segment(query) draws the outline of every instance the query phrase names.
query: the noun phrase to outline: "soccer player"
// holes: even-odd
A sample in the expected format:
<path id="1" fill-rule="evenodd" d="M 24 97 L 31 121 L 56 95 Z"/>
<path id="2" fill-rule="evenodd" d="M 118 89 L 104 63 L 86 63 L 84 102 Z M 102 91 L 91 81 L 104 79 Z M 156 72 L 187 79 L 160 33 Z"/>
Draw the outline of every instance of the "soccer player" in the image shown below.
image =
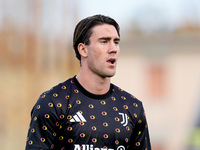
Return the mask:
<path id="1" fill-rule="evenodd" d="M 113 19 L 107 16 L 99 15 L 93 15 L 95 16 L 88 17 L 80 21 L 75 28 L 73 40 L 73 46 L 77 57 L 80 61 L 81 67 L 79 74 L 54 87 L 50 90 L 42 94 L 36 103 L 31 113 L 31 121 L 26 144 L 26 150 L 48 150 L 52 149 L 59 150 L 143 150 L 150 150 L 151 148 L 147 123 L 142 102 L 130 94 L 110 82 L 110 78 L 115 75 L 118 56 L 119 54 L 120 31 L 118 23 Z"/>

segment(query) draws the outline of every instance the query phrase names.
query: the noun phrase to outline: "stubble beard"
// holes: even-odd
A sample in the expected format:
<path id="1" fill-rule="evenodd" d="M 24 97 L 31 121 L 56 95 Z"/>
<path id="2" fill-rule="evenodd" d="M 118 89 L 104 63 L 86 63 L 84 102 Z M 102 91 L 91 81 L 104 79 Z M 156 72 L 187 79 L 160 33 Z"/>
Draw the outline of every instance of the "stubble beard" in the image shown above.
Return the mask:
<path id="1" fill-rule="evenodd" d="M 104 78 L 110 78 L 114 76 L 116 72 L 116 68 L 113 68 L 113 70 L 105 70 L 107 69 L 100 71 L 99 72 L 99 76 L 103 77 Z"/>

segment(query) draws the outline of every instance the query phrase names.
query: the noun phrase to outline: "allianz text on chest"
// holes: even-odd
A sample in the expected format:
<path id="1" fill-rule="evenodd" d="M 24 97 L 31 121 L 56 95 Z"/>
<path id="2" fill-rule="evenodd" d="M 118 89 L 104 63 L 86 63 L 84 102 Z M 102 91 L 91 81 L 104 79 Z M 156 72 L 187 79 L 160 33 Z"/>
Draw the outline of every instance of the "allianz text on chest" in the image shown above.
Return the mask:
<path id="1" fill-rule="evenodd" d="M 74 150 L 114 150 L 114 149 L 107 148 L 103 148 L 93 147 L 93 145 L 86 144 L 78 145 L 80 144 L 75 144 L 74 146 Z M 121 145 L 122 146 L 118 146 L 118 148 L 116 150 L 125 150 L 125 147 Z"/>

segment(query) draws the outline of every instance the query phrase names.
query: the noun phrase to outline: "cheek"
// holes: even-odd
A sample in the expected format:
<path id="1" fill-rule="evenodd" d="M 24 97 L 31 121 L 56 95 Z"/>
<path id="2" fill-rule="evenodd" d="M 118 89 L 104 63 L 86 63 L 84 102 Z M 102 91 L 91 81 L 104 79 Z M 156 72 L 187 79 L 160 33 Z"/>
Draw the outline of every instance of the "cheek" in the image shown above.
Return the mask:
<path id="1" fill-rule="evenodd" d="M 88 57 L 90 62 L 100 62 L 102 59 L 103 61 L 103 59 L 102 55 L 101 50 L 96 49 L 98 50 L 90 52 L 89 53 Z"/>
<path id="2" fill-rule="evenodd" d="M 105 60 L 104 56 L 105 58 L 105 51 L 103 51 L 107 48 L 98 45 L 97 43 L 95 46 L 91 45 L 90 46 L 88 50 L 88 63 L 90 63 L 90 65 L 94 65 L 95 64 L 97 66 L 101 65 L 104 61 Z M 94 64 L 91 64 L 92 63 Z"/>
<path id="3" fill-rule="evenodd" d="M 99 70 L 102 70 L 104 67 L 103 58 L 100 56 L 96 54 L 91 55 L 88 59 L 88 67 L 92 70 L 97 70 L 95 71 Z"/>
<path id="4" fill-rule="evenodd" d="M 88 65 L 93 66 L 99 66 L 100 64 L 101 58 L 97 55 L 90 55 L 90 57 L 88 57 Z"/>

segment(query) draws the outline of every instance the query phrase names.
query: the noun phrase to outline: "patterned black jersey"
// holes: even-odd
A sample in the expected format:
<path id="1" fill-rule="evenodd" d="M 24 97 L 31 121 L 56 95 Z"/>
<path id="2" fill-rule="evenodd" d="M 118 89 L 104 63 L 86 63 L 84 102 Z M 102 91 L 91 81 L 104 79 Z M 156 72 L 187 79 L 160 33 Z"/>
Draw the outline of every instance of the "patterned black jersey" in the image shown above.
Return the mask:
<path id="1" fill-rule="evenodd" d="M 82 87 L 77 80 L 76 77 L 74 77 L 54 87 L 50 90 L 42 94 L 33 108 L 31 114 L 31 121 L 26 144 L 26 150 L 48 150 L 52 149 L 59 150 L 150 150 L 151 148 L 147 124 L 142 102 L 137 99 L 133 96 L 112 84 L 110 85 L 110 89 L 105 95 L 95 95 L 89 92 Z"/>

